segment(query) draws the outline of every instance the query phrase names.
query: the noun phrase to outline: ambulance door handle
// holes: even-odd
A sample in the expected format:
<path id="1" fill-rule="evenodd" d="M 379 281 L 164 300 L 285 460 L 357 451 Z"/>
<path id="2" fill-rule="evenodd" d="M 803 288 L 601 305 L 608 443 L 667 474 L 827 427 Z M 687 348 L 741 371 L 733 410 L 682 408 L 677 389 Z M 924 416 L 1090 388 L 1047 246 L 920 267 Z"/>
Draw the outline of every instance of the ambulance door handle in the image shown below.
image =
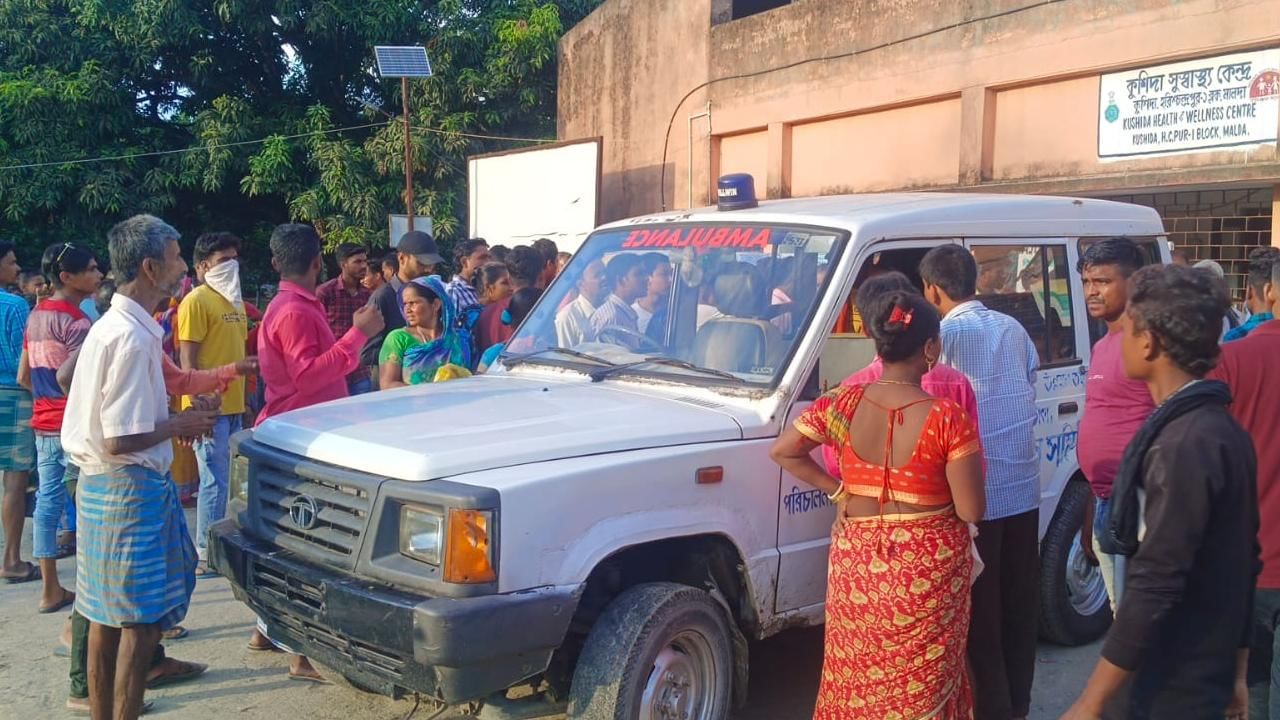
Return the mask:
<path id="1" fill-rule="evenodd" d="M 1078 404 L 1075 402 L 1065 402 L 1058 405 L 1058 415 L 1070 415 L 1077 414 L 1079 410 Z"/>

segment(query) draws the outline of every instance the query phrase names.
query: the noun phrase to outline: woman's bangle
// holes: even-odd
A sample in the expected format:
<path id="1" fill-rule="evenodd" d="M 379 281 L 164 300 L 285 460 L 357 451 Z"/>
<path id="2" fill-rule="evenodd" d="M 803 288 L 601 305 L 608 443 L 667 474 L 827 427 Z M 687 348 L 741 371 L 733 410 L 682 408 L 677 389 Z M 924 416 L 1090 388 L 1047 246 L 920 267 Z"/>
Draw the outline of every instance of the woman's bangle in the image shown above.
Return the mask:
<path id="1" fill-rule="evenodd" d="M 837 503 L 847 495 L 848 493 L 847 487 L 841 484 L 839 488 L 833 493 L 828 494 L 829 500 L 833 503 Z"/>

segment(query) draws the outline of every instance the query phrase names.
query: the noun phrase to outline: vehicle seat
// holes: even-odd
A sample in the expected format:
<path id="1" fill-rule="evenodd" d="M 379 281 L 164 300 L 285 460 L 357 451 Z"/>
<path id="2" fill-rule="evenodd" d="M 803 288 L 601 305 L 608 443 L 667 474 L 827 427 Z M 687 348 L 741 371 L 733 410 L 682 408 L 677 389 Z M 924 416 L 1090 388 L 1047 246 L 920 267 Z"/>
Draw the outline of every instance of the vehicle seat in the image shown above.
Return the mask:
<path id="1" fill-rule="evenodd" d="M 692 362 L 697 365 L 726 372 L 751 373 L 757 368 L 775 366 L 776 356 L 783 346 L 782 336 L 778 328 L 768 321 L 748 318 L 730 317 L 721 317 L 707 321 L 697 333 L 694 344 Z"/>

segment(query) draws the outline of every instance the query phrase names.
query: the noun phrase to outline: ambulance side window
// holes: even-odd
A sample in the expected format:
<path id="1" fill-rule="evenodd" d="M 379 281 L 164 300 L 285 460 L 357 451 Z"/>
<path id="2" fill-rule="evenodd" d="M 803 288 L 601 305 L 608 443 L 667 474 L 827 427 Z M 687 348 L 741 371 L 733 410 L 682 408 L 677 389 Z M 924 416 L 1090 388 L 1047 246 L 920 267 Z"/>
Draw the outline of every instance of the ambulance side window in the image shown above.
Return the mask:
<path id="1" fill-rule="evenodd" d="M 1080 362 L 1077 352 L 1067 253 L 1064 245 L 1011 246 L 1007 245 L 976 245 L 971 248 L 979 267 L 978 299 L 990 309 L 1009 315 L 1023 325 L 1037 348 L 1042 368 L 1067 365 Z"/>
<path id="2" fill-rule="evenodd" d="M 870 364 L 875 357 L 874 343 L 863 332 L 862 319 L 855 306 L 856 291 L 868 278 L 894 271 L 903 273 L 916 290 L 923 289 L 918 272 L 919 263 L 931 247 L 899 248 L 873 253 L 861 267 L 853 289 L 846 298 L 840 314 L 830 331 L 816 369 L 809 379 L 800 398 L 812 400 L 822 393 L 838 385 L 847 378 Z"/>

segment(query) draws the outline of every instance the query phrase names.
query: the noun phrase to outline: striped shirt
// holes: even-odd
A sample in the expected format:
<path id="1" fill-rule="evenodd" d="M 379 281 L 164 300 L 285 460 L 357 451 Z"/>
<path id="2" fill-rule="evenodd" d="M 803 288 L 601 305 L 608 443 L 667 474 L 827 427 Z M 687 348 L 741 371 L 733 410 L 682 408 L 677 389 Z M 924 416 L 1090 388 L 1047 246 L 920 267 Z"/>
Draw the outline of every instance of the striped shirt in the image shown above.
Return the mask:
<path id="1" fill-rule="evenodd" d="M 78 307 L 64 300 L 51 300 L 40 302 L 29 316 L 24 343 L 31 372 L 33 407 L 32 428 L 47 433 L 56 433 L 61 430 L 66 399 L 66 395 L 57 381 L 57 371 L 82 344 L 92 323 Z"/>
<path id="2" fill-rule="evenodd" d="M 24 332 L 30 310 L 25 298 L 0 290 L 0 387 L 18 387 L 16 377 L 22 346 Z"/>
<path id="3" fill-rule="evenodd" d="M 980 409 L 978 420 L 986 464 L 986 521 L 1022 514 L 1038 508 L 1040 503 L 1039 464 L 1035 450 L 1035 425 L 1037 414 L 1034 384 L 1039 361 L 1035 345 L 1023 327 L 1010 316 L 989 309 L 976 299 L 955 306 L 942 320 L 940 333 L 943 346 L 941 361 L 963 373 L 971 383 Z"/>
<path id="4" fill-rule="evenodd" d="M 617 327 L 639 333 L 638 316 L 634 309 L 615 295 L 611 293 L 606 300 L 593 313 L 590 320 L 592 341 L 599 336 L 600 332 L 609 327 Z"/>
<path id="5" fill-rule="evenodd" d="M 465 310 L 469 308 L 480 306 L 480 302 L 473 286 L 460 275 L 455 275 L 446 287 L 446 291 L 453 303 L 456 311 L 454 315 L 461 318 Z"/>

